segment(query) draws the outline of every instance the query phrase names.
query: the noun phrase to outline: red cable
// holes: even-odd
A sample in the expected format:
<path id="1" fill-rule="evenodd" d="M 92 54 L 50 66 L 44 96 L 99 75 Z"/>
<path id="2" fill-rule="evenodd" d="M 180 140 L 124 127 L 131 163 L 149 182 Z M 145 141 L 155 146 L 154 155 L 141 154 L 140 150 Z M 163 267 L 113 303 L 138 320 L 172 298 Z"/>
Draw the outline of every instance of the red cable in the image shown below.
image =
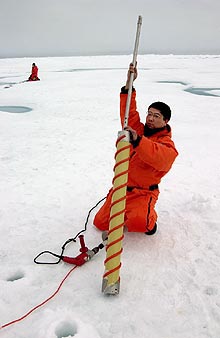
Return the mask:
<path id="1" fill-rule="evenodd" d="M 119 225 L 114 227 L 113 229 L 109 230 L 108 235 L 114 231 L 118 230 L 120 227 L 124 226 L 124 223 L 123 223 L 119 224 Z M 110 246 L 110 245 L 111 244 L 107 245 Z"/>
<path id="2" fill-rule="evenodd" d="M 55 292 L 48 298 L 41 303 L 36 306 L 33 308 L 27 313 L 21 317 L 8 323 L 1 326 L 0 329 L 2 329 L 6 327 L 22 320 L 32 313 L 34 311 L 45 304 L 46 303 L 50 300 L 58 293 L 62 286 L 64 282 L 69 276 L 73 270 L 77 268 L 77 266 L 74 266 L 66 275 L 63 279 Z"/>
<path id="3" fill-rule="evenodd" d="M 119 142 L 120 141 L 124 138 L 126 137 L 124 133 L 122 136 L 121 134 L 120 138 L 119 136 L 116 142 L 116 147 Z"/>
<path id="4" fill-rule="evenodd" d="M 121 248 L 121 250 L 117 252 L 108 258 L 106 259 L 104 263 L 107 263 L 109 260 L 118 256 L 123 252 L 123 248 Z"/>
<path id="5" fill-rule="evenodd" d="M 128 145 L 126 146 L 125 146 L 116 151 L 115 155 L 115 159 L 116 159 L 118 154 L 123 151 L 132 148 L 130 147 L 132 146 Z"/>
<path id="6" fill-rule="evenodd" d="M 129 159 L 127 158 L 125 159 L 120 161 L 115 164 L 113 168 L 113 171 L 115 171 L 115 167 L 116 168 L 120 165 L 124 163 Z"/>
<path id="7" fill-rule="evenodd" d="M 104 273 L 106 274 L 103 275 L 103 279 L 104 278 L 111 274 L 112 273 L 113 273 L 118 270 L 120 269 L 122 264 L 120 263 L 118 266 L 113 269 L 110 270 Z"/>
<path id="8" fill-rule="evenodd" d="M 113 241 L 107 245 L 106 250 L 110 249 L 108 248 L 119 242 L 120 241 L 122 241 L 124 237 L 124 235 L 121 236 L 121 237 Z M 107 261 L 112 257 L 108 257 L 110 258 L 106 259 Z"/>

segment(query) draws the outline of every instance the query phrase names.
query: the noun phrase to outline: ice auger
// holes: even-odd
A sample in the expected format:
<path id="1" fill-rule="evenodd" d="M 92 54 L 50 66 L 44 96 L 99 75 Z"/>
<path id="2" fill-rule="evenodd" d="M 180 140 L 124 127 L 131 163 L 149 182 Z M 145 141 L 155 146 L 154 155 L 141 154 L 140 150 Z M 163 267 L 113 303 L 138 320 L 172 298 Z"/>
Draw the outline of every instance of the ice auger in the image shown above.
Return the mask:
<path id="1" fill-rule="evenodd" d="M 116 144 L 117 149 L 115 157 L 114 175 L 113 182 L 113 190 L 111 204 L 108 239 L 106 248 L 105 271 L 103 277 L 102 290 L 103 294 L 114 295 L 119 293 L 120 280 L 119 273 L 121 265 L 120 259 L 122 251 L 123 230 L 124 224 L 124 219 L 126 203 L 126 192 L 128 176 L 129 160 L 130 153 L 129 132 L 125 129 L 128 125 L 131 96 L 134 77 L 134 73 L 131 73 L 130 76 L 128 94 L 126 105 L 125 117 L 124 121 L 123 130 L 118 133 L 118 138 Z M 140 15 L 138 18 L 136 36 L 132 62 L 135 67 L 136 64 L 137 54 L 142 21 L 142 17 Z"/>

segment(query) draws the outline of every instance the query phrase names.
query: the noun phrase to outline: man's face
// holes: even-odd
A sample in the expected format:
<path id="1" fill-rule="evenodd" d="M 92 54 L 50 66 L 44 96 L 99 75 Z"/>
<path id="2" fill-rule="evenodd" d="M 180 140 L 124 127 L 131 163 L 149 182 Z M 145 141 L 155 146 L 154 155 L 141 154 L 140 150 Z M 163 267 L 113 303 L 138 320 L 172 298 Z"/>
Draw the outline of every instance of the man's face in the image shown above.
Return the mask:
<path id="1" fill-rule="evenodd" d="M 161 128 L 165 126 L 167 124 L 168 120 L 164 120 L 164 118 L 160 111 L 156 109 L 151 107 L 148 111 L 146 119 L 146 123 L 147 125 L 150 129 Z"/>

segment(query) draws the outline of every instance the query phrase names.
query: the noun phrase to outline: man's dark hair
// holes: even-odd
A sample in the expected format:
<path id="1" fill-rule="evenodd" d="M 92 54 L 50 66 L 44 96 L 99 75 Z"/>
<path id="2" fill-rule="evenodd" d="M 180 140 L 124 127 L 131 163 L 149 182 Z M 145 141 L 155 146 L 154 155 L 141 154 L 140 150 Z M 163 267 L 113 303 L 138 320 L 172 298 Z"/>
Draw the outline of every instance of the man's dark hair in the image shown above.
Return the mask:
<path id="1" fill-rule="evenodd" d="M 166 104 L 162 102 L 158 101 L 159 102 L 155 102 L 151 104 L 148 108 L 149 111 L 150 108 L 154 108 L 160 111 L 161 114 L 163 115 L 164 119 L 169 121 L 171 117 L 171 111 L 170 107 Z"/>

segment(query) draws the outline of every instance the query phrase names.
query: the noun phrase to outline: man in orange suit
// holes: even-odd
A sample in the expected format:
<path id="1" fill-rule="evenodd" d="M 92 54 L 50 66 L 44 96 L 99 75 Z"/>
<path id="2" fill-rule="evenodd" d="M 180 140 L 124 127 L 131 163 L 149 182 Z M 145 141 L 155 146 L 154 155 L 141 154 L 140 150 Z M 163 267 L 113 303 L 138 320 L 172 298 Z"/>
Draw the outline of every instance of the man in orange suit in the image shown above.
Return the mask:
<path id="1" fill-rule="evenodd" d="M 125 226 L 131 232 L 142 232 L 148 235 L 153 235 L 157 229 L 157 214 L 155 210 L 155 206 L 159 193 L 159 184 L 163 176 L 168 173 L 178 153 L 171 138 L 171 128 L 168 122 L 171 117 L 171 112 L 170 108 L 166 103 L 160 102 L 154 102 L 148 107 L 145 125 L 140 121 L 140 117 L 136 107 L 136 91 L 132 87 L 132 92 L 127 130 L 130 134 L 131 151 L 130 156 L 126 199 Z M 110 189 L 105 202 L 95 216 L 94 221 L 94 225 L 102 231 L 108 230 L 112 195 L 112 189 Z M 120 114 L 122 127 L 124 121 L 130 74 L 134 72 L 134 81 L 137 77 L 137 69 L 131 63 L 128 72 L 126 85 L 121 89 L 120 100 Z"/>

